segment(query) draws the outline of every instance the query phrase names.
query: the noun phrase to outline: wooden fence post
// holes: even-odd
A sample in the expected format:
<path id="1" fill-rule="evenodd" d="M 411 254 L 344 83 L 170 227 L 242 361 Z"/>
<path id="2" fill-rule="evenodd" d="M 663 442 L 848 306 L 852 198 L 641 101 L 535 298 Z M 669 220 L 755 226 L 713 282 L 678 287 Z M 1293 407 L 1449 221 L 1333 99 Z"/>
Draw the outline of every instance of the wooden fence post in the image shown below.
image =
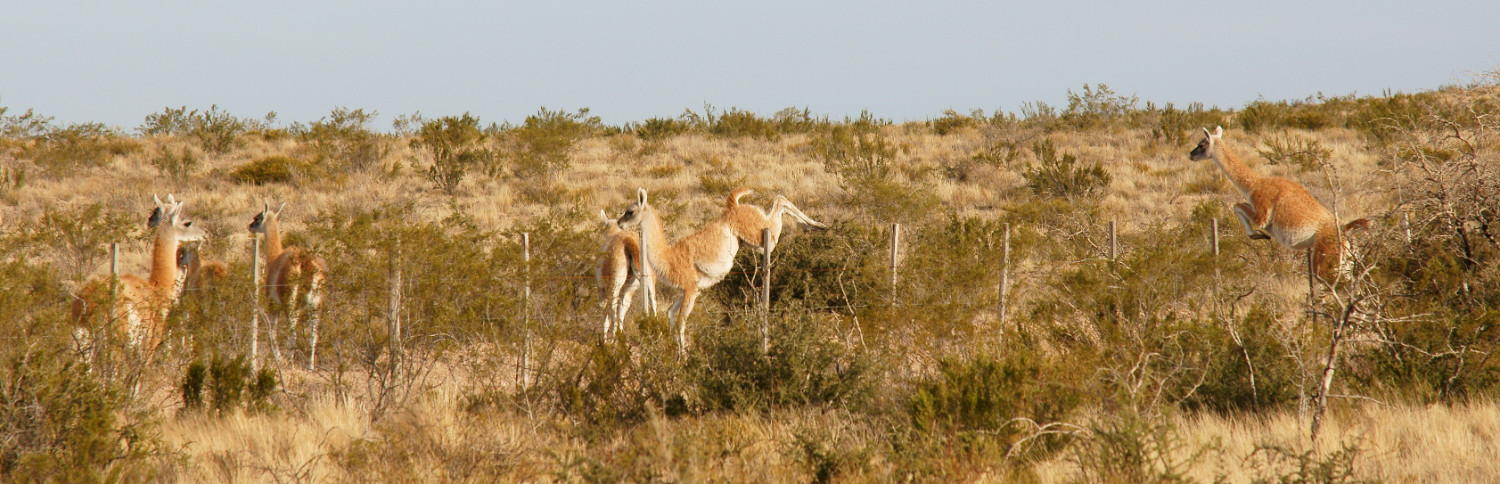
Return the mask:
<path id="1" fill-rule="evenodd" d="M 899 258 L 900 228 L 900 223 L 892 223 L 890 233 L 890 275 L 891 301 L 893 305 L 896 301 L 897 277 Z"/>
<path id="2" fill-rule="evenodd" d="M 390 285 L 389 292 L 388 310 L 389 314 L 390 350 L 393 359 L 401 357 L 403 352 L 402 327 L 400 309 L 401 298 L 402 272 L 399 262 L 400 256 L 400 239 L 399 234 L 396 239 L 395 247 L 390 256 L 388 264 L 388 273 Z"/>
<path id="3" fill-rule="evenodd" d="M 636 270 L 642 284 L 643 312 L 654 318 L 657 314 L 655 291 L 654 274 L 649 260 L 651 252 L 649 244 L 649 238 L 644 235 L 646 231 L 642 227 L 639 246 L 640 250 Z"/>
<path id="4" fill-rule="evenodd" d="M 760 297 L 761 307 L 761 324 L 760 329 L 763 354 L 769 352 L 769 321 L 770 307 L 769 303 L 770 291 L 770 267 L 771 229 L 762 229 L 761 234 L 762 260 L 762 265 L 764 272 Z"/>
<path id="5" fill-rule="evenodd" d="M 259 234 L 252 232 L 252 262 L 251 266 L 252 272 L 252 306 L 250 310 L 250 320 L 249 329 L 250 333 L 249 356 L 252 372 L 259 372 L 259 367 L 258 341 L 259 337 L 259 312 L 261 307 L 259 295 L 261 282 L 260 277 L 260 241 Z"/>
<path id="6" fill-rule="evenodd" d="M 1010 240 L 1010 225 L 1006 224 L 1004 228 L 1002 251 L 1002 260 L 1001 277 L 999 290 L 998 309 L 1000 325 L 1000 329 L 999 333 L 1003 335 L 1004 330 L 1007 328 L 1007 304 L 1009 280 Z"/>
<path id="7" fill-rule="evenodd" d="M 1109 223 L 1108 227 L 1109 229 L 1109 257 L 1111 262 L 1115 262 L 1117 260 L 1118 250 L 1116 221 L 1112 219 Z"/>
<path id="8" fill-rule="evenodd" d="M 521 233 L 521 244 L 523 268 L 523 331 L 522 352 L 519 371 L 519 377 L 523 390 L 530 385 L 529 371 L 531 366 L 530 359 L 532 348 L 530 314 L 530 299 L 531 295 L 529 263 L 530 258 L 529 247 L 529 233 Z"/>
<path id="9" fill-rule="evenodd" d="M 110 243 L 110 260 L 111 282 L 111 300 L 118 298 L 119 274 L 119 243 Z"/>

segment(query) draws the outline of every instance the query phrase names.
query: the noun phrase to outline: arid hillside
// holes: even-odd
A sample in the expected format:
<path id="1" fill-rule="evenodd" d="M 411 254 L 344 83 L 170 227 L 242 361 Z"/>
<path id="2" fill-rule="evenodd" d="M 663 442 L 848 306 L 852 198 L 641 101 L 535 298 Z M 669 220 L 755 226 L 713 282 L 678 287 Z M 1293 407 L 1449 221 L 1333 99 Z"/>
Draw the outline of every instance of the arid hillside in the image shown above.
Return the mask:
<path id="1" fill-rule="evenodd" d="M 1069 92 L 1067 107 L 1028 103 L 1017 113 L 947 112 L 923 122 L 824 118 L 794 107 L 771 115 L 708 108 L 608 127 L 586 110 L 543 110 L 515 124 L 458 116 L 399 115 L 388 129 L 362 109 L 338 108 L 322 119 L 289 123 L 208 109 L 168 108 L 131 127 L 55 123 L 43 114 L 0 107 L 0 474 L 3 481 L 755 481 L 1470 481 L 1500 474 L 1500 362 L 1491 358 L 1500 341 L 1500 83 L 1491 75 L 1467 84 L 1418 93 L 1260 101 L 1235 109 L 1154 105 L 1097 85 Z M 732 189 L 753 188 L 741 203 L 769 209 L 779 194 L 828 228 L 801 225 L 790 217 L 767 267 L 753 242 L 743 241 L 724 280 L 700 291 L 679 349 L 667 313 L 678 292 L 658 277 L 658 314 L 646 315 L 638 292 L 617 338 L 603 338 L 604 303 L 596 282 L 608 225 L 645 191 L 669 242 L 714 225 Z M 1309 252 L 1250 236 L 1233 207 L 1247 200 L 1213 160 L 1191 160 L 1189 154 L 1218 125 L 1215 153 L 1233 153 L 1259 175 L 1283 177 L 1305 188 L 1341 224 L 1364 218 L 1369 226 L 1328 234 L 1333 277 L 1309 278 Z M 267 273 L 280 260 L 257 247 L 308 255 L 299 272 Z M 135 295 L 126 285 L 175 279 Z"/>

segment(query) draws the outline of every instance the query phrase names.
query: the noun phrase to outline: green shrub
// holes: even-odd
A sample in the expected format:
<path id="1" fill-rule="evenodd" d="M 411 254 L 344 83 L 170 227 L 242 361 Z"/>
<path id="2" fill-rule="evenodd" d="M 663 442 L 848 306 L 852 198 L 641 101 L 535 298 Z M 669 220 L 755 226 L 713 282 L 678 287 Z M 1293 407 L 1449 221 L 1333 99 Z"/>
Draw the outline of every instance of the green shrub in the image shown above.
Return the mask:
<path id="1" fill-rule="evenodd" d="M 316 162 L 353 171 L 364 171 L 379 164 L 390 151 L 381 135 L 369 129 L 369 125 L 378 115 L 377 111 L 366 112 L 362 109 L 351 110 L 344 107 L 337 107 L 327 116 L 306 125 L 294 124 L 291 131 L 299 140 L 310 145 L 315 157 Z"/>
<path id="2" fill-rule="evenodd" d="M 213 105 L 208 111 L 193 110 L 188 111 L 185 106 L 177 108 L 165 108 L 163 112 L 148 115 L 143 124 L 137 130 L 147 136 L 186 136 L 197 140 L 201 149 L 213 153 L 225 153 L 244 145 L 241 137 L 253 128 L 265 128 L 263 124 L 248 118 L 239 118 Z M 270 114 L 267 122 L 274 118 L 274 114 Z"/>
<path id="3" fill-rule="evenodd" d="M 725 112 L 714 115 L 711 106 L 708 110 L 709 122 L 709 132 L 715 135 L 729 137 L 749 137 L 769 140 L 774 139 L 778 136 L 776 123 L 772 120 L 759 117 L 753 112 L 732 108 Z"/>
<path id="4" fill-rule="evenodd" d="M 517 175 L 530 177 L 551 175 L 568 168 L 570 164 L 569 158 L 576 143 L 604 130 L 598 116 L 590 116 L 587 107 L 572 113 L 561 110 L 553 111 L 543 107 L 535 114 L 527 117 L 522 124 L 508 132 L 510 138 L 517 148 L 511 155 Z"/>
<path id="5" fill-rule="evenodd" d="M 1138 97 L 1117 95 L 1106 85 L 1101 83 L 1094 87 L 1084 84 L 1082 93 L 1076 93 L 1069 89 L 1067 93 L 1068 104 L 1059 117 L 1063 122 L 1077 129 L 1095 129 L 1113 124 L 1135 110 L 1135 106 L 1138 101 Z"/>
<path id="6" fill-rule="evenodd" d="M 784 134 L 796 134 L 809 133 L 827 128 L 830 124 L 826 117 L 820 118 L 813 116 L 808 108 L 799 110 L 793 107 L 789 107 L 779 111 L 774 115 L 773 119 L 777 132 Z"/>
<path id="7" fill-rule="evenodd" d="M 243 356 L 231 359 L 215 356 L 208 366 L 197 360 L 188 366 L 180 388 L 185 410 L 204 410 L 204 390 L 208 391 L 210 408 L 217 415 L 225 415 L 242 406 L 251 411 L 264 411 L 270 408 L 269 400 L 277 384 L 274 371 L 269 368 L 263 368 L 258 372 L 252 372 L 250 364 Z"/>
<path id="8" fill-rule="evenodd" d="M 813 154 L 823 161 L 826 170 L 839 175 L 846 179 L 869 178 L 885 178 L 890 176 L 893 160 L 897 151 L 896 146 L 878 133 L 878 126 L 864 122 L 863 117 L 860 122 L 842 124 L 834 127 L 826 134 L 812 140 L 810 146 Z"/>
<path id="9" fill-rule="evenodd" d="M 671 118 L 657 118 L 653 117 L 633 126 L 633 130 L 637 136 L 646 141 L 658 141 L 674 137 L 687 132 L 691 129 L 690 124 Z"/>
<path id="10" fill-rule="evenodd" d="M 1044 140 L 1033 144 L 1032 148 L 1037 164 L 1030 164 L 1022 174 L 1029 188 L 1038 195 L 1062 198 L 1095 198 L 1103 195 L 1112 179 L 1110 175 L 1099 163 L 1085 164 L 1080 162 L 1075 154 L 1064 152 L 1060 152 L 1052 142 Z"/>
<path id="11" fill-rule="evenodd" d="M 149 422 L 136 420 L 128 410 L 126 390 L 103 382 L 90 373 L 89 367 L 75 359 L 73 353 L 59 346 L 44 348 L 29 344 L 26 353 L 12 356 L 0 372 L 0 436 L 0 480 L 11 482 L 97 482 L 106 480 L 147 481 L 153 473 L 149 458 L 155 451 L 156 443 L 150 439 Z"/>
<path id="12" fill-rule="evenodd" d="M 243 184 L 263 185 L 269 183 L 292 183 L 297 173 L 305 169 L 306 163 L 300 160 L 285 156 L 276 155 L 260 158 L 234 169 L 229 175 L 231 180 Z"/>
<path id="13" fill-rule="evenodd" d="M 31 108 L 24 113 L 15 115 L 6 114 L 10 108 L 0 105 L 0 139 L 17 140 L 23 140 L 36 138 L 53 129 L 53 118 L 49 116 L 42 116 L 35 113 Z"/>
<path id="14" fill-rule="evenodd" d="M 871 355 L 834 340 L 825 322 L 810 314 L 794 312 L 783 318 L 778 318 L 770 329 L 768 351 L 763 352 L 757 321 L 730 317 L 728 326 L 713 328 L 714 338 L 698 338 L 687 362 L 704 411 L 768 411 L 772 409 L 806 406 L 843 406 L 858 405 L 870 398 L 871 382 L 876 365 Z"/>
<path id="15" fill-rule="evenodd" d="M 1083 482 L 1126 482 L 1183 483 L 1192 481 L 1185 473 L 1197 464 L 1211 448 L 1212 444 L 1190 449 L 1171 422 L 1162 416 L 1149 417 L 1129 412 L 1094 423 L 1086 434 L 1072 448 L 1071 460 L 1078 466 Z"/>
<path id="16" fill-rule="evenodd" d="M 943 117 L 930 121 L 933 131 L 938 135 L 946 135 L 958 132 L 962 130 L 976 128 L 980 123 L 976 118 L 961 114 L 951 109 L 944 111 Z"/>
<path id="17" fill-rule="evenodd" d="M 101 202 L 74 207 L 44 206 L 42 215 L 35 221 L 19 223 L 19 241 L 26 247 L 54 261 L 66 280 L 81 281 L 106 260 L 110 243 L 123 243 L 136 238 L 139 230 L 145 227 L 144 214 L 128 214 L 108 209 Z"/>
<path id="18" fill-rule="evenodd" d="M 1260 477 L 1254 482 L 1303 483 L 1357 483 L 1378 481 L 1359 479 L 1355 477 L 1355 464 L 1362 451 L 1358 446 L 1345 443 L 1337 450 L 1326 454 L 1318 450 L 1297 451 L 1289 447 L 1276 445 L 1259 445 L 1247 460 L 1246 464 L 1257 470 Z"/>
<path id="19" fill-rule="evenodd" d="M 36 138 L 36 143 L 22 155 L 32 158 L 36 164 L 58 176 L 66 176 L 79 169 L 104 166 L 115 156 L 127 154 L 140 149 L 139 143 L 124 137 L 115 130 L 99 123 L 81 123 L 50 129 Z"/>
<path id="20" fill-rule="evenodd" d="M 493 153 L 483 147 L 485 135 L 480 129 L 478 118 L 466 113 L 461 116 L 447 116 L 424 122 L 411 144 L 413 148 L 423 151 L 431 158 L 431 165 L 422 173 L 440 189 L 452 195 L 470 171 L 491 164 L 494 159 Z"/>
<path id="21" fill-rule="evenodd" d="M 200 164 L 198 157 L 189 147 L 184 146 L 180 152 L 175 152 L 166 147 L 161 148 L 158 154 L 148 161 L 160 171 L 163 176 L 180 181 L 187 179 Z"/>
<path id="22" fill-rule="evenodd" d="M 1313 139 L 1294 136 L 1289 133 L 1281 137 L 1273 137 L 1265 141 L 1265 147 L 1256 152 L 1266 158 L 1270 164 L 1282 164 L 1298 166 L 1302 171 L 1316 170 L 1332 158 L 1332 151 Z"/>
<path id="23" fill-rule="evenodd" d="M 1067 420 L 1080 402 L 1080 395 L 1070 385 L 1054 380 L 1046 362 L 1025 352 L 1014 352 L 1002 358 L 982 355 L 971 359 L 946 358 L 940 361 L 938 374 L 919 383 L 910 398 L 907 409 L 912 425 L 918 432 L 955 435 L 965 451 L 980 453 L 998 452 L 1004 455 L 1022 438 L 1029 437 L 1036 427 Z M 1026 458 L 1042 457 L 1058 451 L 1066 441 L 1062 436 L 1055 434 L 1041 437 L 1019 454 Z"/>

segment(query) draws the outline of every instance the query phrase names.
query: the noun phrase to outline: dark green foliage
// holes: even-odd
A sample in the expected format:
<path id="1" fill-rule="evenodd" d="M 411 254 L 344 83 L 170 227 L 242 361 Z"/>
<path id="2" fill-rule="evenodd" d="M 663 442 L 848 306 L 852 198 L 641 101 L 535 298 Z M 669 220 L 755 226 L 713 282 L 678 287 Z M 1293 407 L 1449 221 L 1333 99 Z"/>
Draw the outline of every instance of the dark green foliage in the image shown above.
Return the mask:
<path id="1" fill-rule="evenodd" d="M 36 114 L 33 109 L 27 109 L 25 113 L 13 115 L 7 114 L 10 108 L 0 105 L 0 140 L 22 140 L 36 138 L 52 129 L 53 117 Z M 0 143 L 0 147 L 6 146 Z"/>
<path id="2" fill-rule="evenodd" d="M 682 382 L 686 379 L 686 369 L 675 355 L 675 344 L 663 334 L 649 335 L 630 335 L 615 344 L 594 344 L 576 366 L 565 362 L 538 385 L 564 413 L 581 419 L 599 429 L 609 429 L 642 422 L 655 412 L 674 417 L 686 413 L 688 409 Z M 476 408 L 475 396 L 470 396 L 471 409 Z"/>
<path id="3" fill-rule="evenodd" d="M 813 140 L 810 145 L 814 155 L 824 162 L 827 171 L 838 174 L 846 179 L 878 179 L 890 176 L 893 160 L 896 154 L 896 146 L 879 133 L 878 125 L 857 122 L 834 126 L 827 134 Z"/>
<path id="4" fill-rule="evenodd" d="M 1293 351 L 1278 339 L 1283 331 L 1269 310 L 1254 307 L 1243 319 L 1226 321 L 1223 326 L 1206 325 L 1199 328 L 1206 338 L 1203 362 L 1208 367 L 1201 384 L 1183 403 L 1183 408 L 1190 410 L 1206 409 L 1222 413 L 1271 410 L 1291 407 L 1298 398 L 1299 371 L 1295 364 Z"/>
<path id="5" fill-rule="evenodd" d="M 180 387 L 185 410 L 200 410 L 204 408 L 204 391 L 207 390 L 209 407 L 216 415 L 225 415 L 241 407 L 251 411 L 264 411 L 270 407 L 269 398 L 277 386 L 275 374 L 269 367 L 253 373 L 249 362 L 243 357 L 228 359 L 215 356 L 208 367 L 198 360 L 189 365 Z"/>
<path id="6" fill-rule="evenodd" d="M 797 432 L 789 452 L 794 460 L 805 469 L 814 483 L 824 483 L 833 482 L 836 478 L 853 470 L 865 470 L 870 466 L 871 449 L 867 448 L 851 449 L 828 430 L 816 426 Z"/>
<path id="7" fill-rule="evenodd" d="M 305 170 L 306 163 L 299 159 L 279 155 L 260 158 L 236 168 L 229 173 L 230 179 L 238 183 L 245 184 L 263 185 L 269 183 L 291 183 L 295 181 L 294 175 Z"/>
<path id="8" fill-rule="evenodd" d="M 64 278 L 80 282 L 108 256 L 109 244 L 133 239 L 146 224 L 147 214 L 130 214 L 106 209 L 104 204 L 92 203 L 81 206 L 49 206 L 44 208 L 41 217 L 34 221 L 20 223 L 15 240 L 34 254 L 54 257 Z"/>
<path id="9" fill-rule="evenodd" d="M 752 112 L 733 108 L 715 115 L 712 111 L 712 107 L 706 108 L 709 123 L 708 132 L 715 135 L 729 137 L 747 137 L 765 139 L 775 139 L 778 135 L 776 123 L 772 120 L 760 117 Z"/>
<path id="10" fill-rule="evenodd" d="M 1002 358 L 984 355 L 968 359 L 949 358 L 940 361 L 938 375 L 917 384 L 908 404 L 908 413 L 913 429 L 921 433 L 952 434 L 969 452 L 997 452 L 1003 456 L 1021 439 L 1028 436 L 1037 426 L 1068 420 L 1083 396 L 1070 384 L 1052 379 L 1051 363 L 1025 352 L 1014 352 Z M 1057 451 L 1067 441 L 1057 435 L 1041 437 L 1020 454 L 1027 458 L 1043 457 Z"/>
<path id="11" fill-rule="evenodd" d="M 163 176 L 178 181 L 185 181 L 198 166 L 201 162 L 191 148 L 184 146 L 180 152 L 175 152 L 167 147 L 162 147 L 158 154 L 150 159 L 150 163 L 160 171 Z"/>
<path id="12" fill-rule="evenodd" d="M 1144 110 L 1138 111 L 1131 116 L 1142 125 L 1150 128 L 1151 143 L 1155 146 L 1167 149 L 1177 149 L 1191 145 L 1200 128 L 1220 126 L 1225 124 L 1229 114 L 1217 108 L 1205 109 L 1201 102 L 1191 103 L 1187 109 L 1178 109 L 1171 103 L 1167 103 L 1164 108 L 1159 108 L 1153 103 L 1147 102 Z"/>
<path id="13" fill-rule="evenodd" d="M 144 136 L 188 136 L 198 141 L 200 148 L 211 153 L 225 153 L 243 145 L 241 137 L 251 129 L 266 127 L 254 120 L 238 118 L 214 105 L 208 111 L 193 110 L 188 111 L 185 106 L 177 108 L 165 108 L 163 112 L 148 115 L 143 125 L 137 128 Z"/>
<path id="14" fill-rule="evenodd" d="M 106 480 L 145 481 L 150 477 L 149 457 L 156 450 L 144 423 L 133 420 L 126 411 L 126 392 L 122 389 L 100 381 L 91 375 L 88 367 L 75 359 L 72 352 L 51 344 L 59 340 L 49 340 L 45 348 L 33 345 L 22 354 L 13 354 L 0 371 L 0 436 L 0 480 L 11 482 L 94 482 Z"/>
<path id="15" fill-rule="evenodd" d="M 874 366 L 872 356 L 834 340 L 825 323 L 809 315 L 795 314 L 785 318 L 776 318 L 770 330 L 769 351 L 763 352 L 757 322 L 753 319 L 728 318 L 727 325 L 713 328 L 713 338 L 699 338 L 688 363 L 703 411 L 767 411 L 778 408 L 809 406 L 855 405 L 868 398 Z"/>
<path id="16" fill-rule="evenodd" d="M 810 110 L 806 108 L 799 110 L 793 107 L 788 107 L 776 113 L 773 120 L 778 133 L 787 134 L 794 134 L 809 133 L 819 130 L 827 129 L 830 124 L 829 120 L 825 117 L 820 118 L 813 115 Z"/>
<path id="17" fill-rule="evenodd" d="M 378 165 L 390 150 L 382 136 L 369 128 L 370 123 L 379 115 L 376 111 L 366 112 L 362 109 L 351 110 L 345 107 L 337 107 L 327 116 L 306 125 L 294 124 L 291 131 L 299 140 L 311 146 L 315 162 L 323 164 L 327 167 L 355 171 L 363 171 Z"/>
<path id="18" fill-rule="evenodd" d="M 979 126 L 981 117 L 972 117 L 961 114 L 951 109 L 945 111 L 943 116 L 930 122 L 934 132 L 939 135 L 948 135 L 966 129 L 972 129 Z"/>
<path id="19" fill-rule="evenodd" d="M 1314 170 L 1330 162 L 1333 152 L 1314 139 L 1298 137 L 1289 133 L 1281 137 L 1273 137 L 1265 141 L 1265 147 L 1256 151 L 1271 164 L 1279 164 L 1294 165 L 1305 171 Z"/>
<path id="20" fill-rule="evenodd" d="M 586 107 L 571 113 L 561 110 L 554 111 L 543 107 L 536 114 L 528 116 L 521 125 L 508 131 L 507 135 L 516 148 L 510 155 L 517 175 L 525 177 L 547 176 L 566 169 L 570 166 L 569 157 L 575 144 L 579 141 L 604 130 L 599 118 L 591 115 Z"/>
<path id="21" fill-rule="evenodd" d="M 1355 478 L 1355 463 L 1361 453 L 1361 448 L 1350 444 L 1343 444 L 1340 449 L 1326 454 L 1316 450 L 1299 451 L 1282 446 L 1266 445 L 1258 446 L 1250 458 L 1248 464 L 1259 470 L 1262 477 L 1256 479 L 1252 482 L 1299 484 L 1308 483 L 1352 483 L 1379 482 Z"/>
<path id="22" fill-rule="evenodd" d="M 440 189 L 453 195 L 460 184 L 470 171 L 482 168 L 493 163 L 494 154 L 482 145 L 486 136 L 480 129 L 478 118 L 466 113 L 461 116 L 448 116 L 424 122 L 411 143 L 412 147 L 426 153 L 431 158 L 431 165 L 422 173 Z"/>
<path id="23" fill-rule="evenodd" d="M 1093 424 L 1086 435 L 1072 449 L 1072 460 L 1077 463 L 1083 482 L 1133 482 L 1178 483 L 1195 482 L 1185 474 L 1209 450 L 1207 446 L 1189 450 L 1170 421 L 1159 416 L 1151 417 L 1129 412 Z"/>
<path id="24" fill-rule="evenodd" d="M 1062 198 L 1095 198 L 1103 195 L 1111 180 L 1110 174 L 1098 163 L 1081 163 L 1075 154 L 1059 151 L 1051 141 L 1044 140 L 1033 144 L 1032 149 L 1037 164 L 1030 164 L 1022 174 L 1029 188 L 1038 195 Z"/>
<path id="25" fill-rule="evenodd" d="M 637 136 L 646 141 L 658 141 L 670 138 L 688 132 L 690 128 L 690 124 L 671 118 L 651 118 L 633 126 L 633 130 Z"/>
<path id="26" fill-rule="evenodd" d="M 1062 122 L 1076 129 L 1096 129 L 1111 124 L 1136 110 L 1137 97 L 1117 95 L 1107 85 L 1100 83 L 1095 87 L 1085 84 L 1081 93 L 1076 93 L 1070 89 L 1067 92 L 1068 105 L 1062 112 L 1060 118 Z"/>
<path id="27" fill-rule="evenodd" d="M 35 163 L 56 176 L 67 176 L 80 169 L 104 166 L 115 156 L 127 154 L 141 149 L 139 144 L 114 130 L 100 123 L 82 123 L 49 129 L 35 138 L 35 144 L 22 155 L 31 158 Z"/>

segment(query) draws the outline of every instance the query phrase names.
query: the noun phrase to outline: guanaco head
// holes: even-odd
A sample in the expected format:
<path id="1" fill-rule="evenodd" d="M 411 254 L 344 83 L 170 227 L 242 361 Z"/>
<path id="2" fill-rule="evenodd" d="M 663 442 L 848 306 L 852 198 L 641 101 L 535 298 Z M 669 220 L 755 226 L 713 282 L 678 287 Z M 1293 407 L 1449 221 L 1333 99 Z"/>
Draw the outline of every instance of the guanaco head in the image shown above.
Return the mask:
<path id="1" fill-rule="evenodd" d="M 177 201 L 170 193 L 166 202 L 154 195 L 156 206 L 148 220 L 148 227 L 159 230 L 169 231 L 179 242 L 196 241 L 206 238 L 208 234 L 200 227 L 194 227 L 193 222 L 182 216 L 183 201 Z"/>
<path id="2" fill-rule="evenodd" d="M 638 188 L 638 195 L 636 201 L 626 208 L 623 214 L 617 221 L 618 225 L 622 228 L 639 225 L 644 218 L 644 212 L 650 208 L 648 201 L 647 193 L 644 188 Z"/>
<path id="3" fill-rule="evenodd" d="M 279 218 L 279 214 L 285 207 L 286 203 L 284 202 L 273 212 L 269 201 L 264 201 L 263 210 L 254 217 L 248 227 L 248 229 L 251 233 L 262 234 L 266 234 L 269 226 L 275 223 Z"/>
<path id="4" fill-rule="evenodd" d="M 1204 136 L 1198 145 L 1190 152 L 1190 160 L 1194 161 L 1198 161 L 1211 158 L 1213 155 L 1213 151 L 1216 145 L 1222 137 L 1223 133 L 1222 127 L 1216 127 L 1215 132 L 1211 132 L 1206 128 L 1202 129 Z"/>

